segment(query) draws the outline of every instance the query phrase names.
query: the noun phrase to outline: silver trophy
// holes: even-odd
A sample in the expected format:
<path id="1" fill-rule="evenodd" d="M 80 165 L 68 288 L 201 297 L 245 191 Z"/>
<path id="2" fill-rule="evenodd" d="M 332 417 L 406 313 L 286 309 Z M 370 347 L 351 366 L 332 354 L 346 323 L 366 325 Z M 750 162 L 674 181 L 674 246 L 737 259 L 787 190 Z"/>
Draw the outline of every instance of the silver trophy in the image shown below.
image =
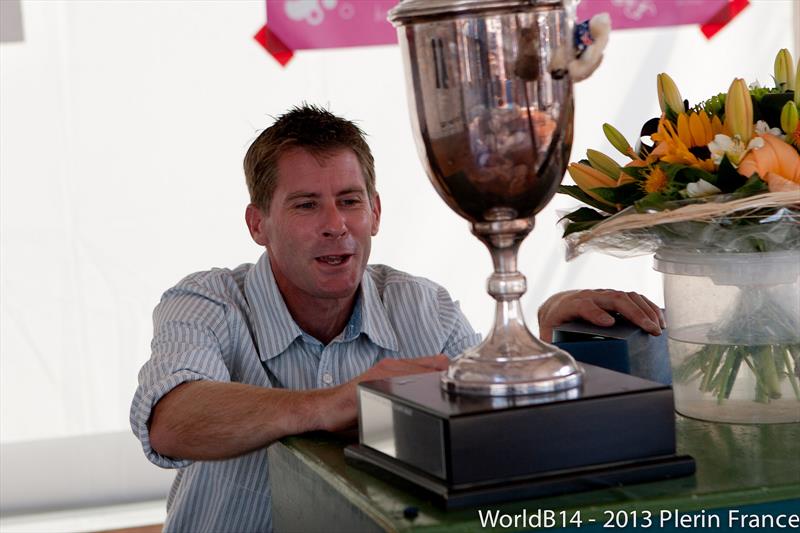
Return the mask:
<path id="1" fill-rule="evenodd" d="M 520 244 L 534 226 L 534 216 L 551 200 L 566 170 L 573 136 L 573 85 L 566 69 L 566 59 L 575 57 L 573 38 L 574 8 L 571 0 L 403 0 L 388 16 L 397 27 L 405 65 L 409 101 L 417 148 L 431 182 L 448 205 L 471 223 L 473 233 L 490 249 L 495 271 L 488 279 L 487 290 L 496 301 L 495 325 L 484 341 L 453 360 L 441 383 L 446 390 L 459 394 L 501 396 L 568 391 L 581 385 L 583 372 L 569 353 L 536 338 L 526 326 L 519 299 L 526 291 L 526 278 L 517 270 L 517 254 Z"/>
<path id="2" fill-rule="evenodd" d="M 672 388 L 586 363 L 580 367 L 569 354 L 539 340 L 526 328 L 518 298 L 526 291 L 525 278 L 516 268 L 517 247 L 533 228 L 533 218 L 552 197 L 564 173 L 570 150 L 573 122 L 572 81 L 597 65 L 585 53 L 576 61 L 572 0 L 405 0 L 389 14 L 397 26 L 404 55 L 416 142 L 432 183 L 449 206 L 471 223 L 473 233 L 486 244 L 492 255 L 495 271 L 488 281 L 488 293 L 497 300 L 495 324 L 484 342 L 457 357 L 441 379 L 435 372 L 359 383 L 359 444 L 344 449 L 349 463 L 402 479 L 437 504 L 452 509 L 692 474 L 695 462 L 689 457 L 676 455 Z"/>

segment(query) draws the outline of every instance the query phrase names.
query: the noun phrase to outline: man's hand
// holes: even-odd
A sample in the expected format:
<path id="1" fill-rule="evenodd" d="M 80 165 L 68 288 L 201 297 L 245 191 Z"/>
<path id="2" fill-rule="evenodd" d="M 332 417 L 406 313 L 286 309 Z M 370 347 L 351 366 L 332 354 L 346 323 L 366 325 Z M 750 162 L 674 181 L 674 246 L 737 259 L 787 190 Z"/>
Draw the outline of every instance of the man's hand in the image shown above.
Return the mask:
<path id="1" fill-rule="evenodd" d="M 541 340 L 552 343 L 553 328 L 572 320 L 580 318 L 599 326 L 610 326 L 614 324 L 614 317 L 606 311 L 617 312 L 644 330 L 653 335 L 659 335 L 666 324 L 663 314 L 657 305 L 638 293 L 612 290 L 581 290 L 557 293 L 546 301 L 540 308 L 538 314 Z"/>
<path id="2" fill-rule="evenodd" d="M 408 375 L 447 370 L 450 360 L 445 355 L 439 355 L 409 359 L 383 359 L 368 370 L 345 384 L 329 389 L 325 389 L 326 397 L 320 399 L 319 408 L 320 418 L 319 422 L 320 428 L 329 431 L 337 431 L 348 428 L 356 423 L 357 415 L 357 403 L 356 394 L 358 382 Z"/>

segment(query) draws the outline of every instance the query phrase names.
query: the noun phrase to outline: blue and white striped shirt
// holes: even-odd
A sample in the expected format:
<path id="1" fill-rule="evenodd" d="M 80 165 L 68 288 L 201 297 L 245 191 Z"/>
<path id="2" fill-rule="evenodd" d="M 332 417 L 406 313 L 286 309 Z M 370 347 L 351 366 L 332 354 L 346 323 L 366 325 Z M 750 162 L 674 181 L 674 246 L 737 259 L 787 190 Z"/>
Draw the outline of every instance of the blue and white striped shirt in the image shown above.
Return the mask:
<path id="1" fill-rule="evenodd" d="M 219 269 L 191 274 L 165 293 L 154 312 L 154 334 L 151 358 L 139 372 L 139 384 L 131 406 L 130 423 L 148 458 L 157 466 L 179 469 L 168 497 L 165 531 L 217 532 L 224 531 L 271 531 L 271 508 L 266 447 L 230 460 L 196 462 L 162 456 L 151 448 L 147 424 L 153 407 L 167 392 L 184 382 L 202 379 L 292 389 L 306 389 L 336 386 L 354 378 L 384 358 L 411 358 L 441 353 L 453 356 L 481 340 L 445 289 L 428 280 L 412 276 L 383 265 L 369 265 L 364 274 L 354 311 L 345 329 L 326 346 L 300 329 L 289 313 L 273 277 L 268 256 L 265 252 L 256 264 L 244 264 L 232 270 Z M 270 377 L 259 358 L 266 364 Z"/>

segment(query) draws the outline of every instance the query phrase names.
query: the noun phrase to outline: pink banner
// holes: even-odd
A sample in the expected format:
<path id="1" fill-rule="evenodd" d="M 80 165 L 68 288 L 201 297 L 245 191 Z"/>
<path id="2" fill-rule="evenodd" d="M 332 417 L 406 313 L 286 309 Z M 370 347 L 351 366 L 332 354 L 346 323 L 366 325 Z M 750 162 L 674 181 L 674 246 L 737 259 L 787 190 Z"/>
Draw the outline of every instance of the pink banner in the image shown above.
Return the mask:
<path id="1" fill-rule="evenodd" d="M 399 0 L 266 0 L 267 10 L 267 24 L 255 37 L 283 66 L 291 59 L 293 50 L 393 44 L 397 42 L 396 30 L 386 19 L 388 11 L 397 4 Z M 748 0 L 583 0 L 578 7 L 578 21 L 586 20 L 597 13 L 608 12 L 611 16 L 613 29 L 700 24 L 705 35 L 709 38 L 721 29 L 748 4 Z"/>
<path id="2" fill-rule="evenodd" d="M 389 44 L 397 43 L 396 29 L 387 21 L 387 12 L 397 4 L 397 0 L 267 0 L 267 23 L 271 31 L 278 35 L 285 45 L 293 50 L 304 49 L 344 47 Z"/>
<path id="3" fill-rule="evenodd" d="M 647 27 L 682 25 L 689 24 L 704 24 L 710 20 L 728 5 L 728 0 L 583 0 L 578 6 L 578 20 L 585 20 L 598 13 L 606 12 L 610 14 L 612 23 L 612 29 L 638 28 Z"/>

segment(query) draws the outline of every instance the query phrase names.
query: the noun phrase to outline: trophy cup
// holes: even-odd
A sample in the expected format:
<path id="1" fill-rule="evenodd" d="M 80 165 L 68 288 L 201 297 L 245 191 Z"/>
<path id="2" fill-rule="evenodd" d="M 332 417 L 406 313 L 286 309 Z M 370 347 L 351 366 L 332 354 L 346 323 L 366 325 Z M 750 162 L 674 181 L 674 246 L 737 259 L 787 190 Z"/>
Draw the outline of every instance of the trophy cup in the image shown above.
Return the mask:
<path id="1" fill-rule="evenodd" d="M 404 1 L 390 16 L 395 24 L 409 24 L 400 42 L 405 59 L 410 107 L 418 149 L 431 181 L 448 206 L 470 222 L 473 233 L 489 248 L 495 270 L 487 282 L 488 293 L 497 301 L 494 326 L 484 341 L 455 360 L 443 378 L 443 387 L 455 393 L 497 396 L 555 392 L 578 387 L 583 373 L 569 353 L 538 340 L 526 327 L 519 299 L 526 291 L 526 279 L 517 269 L 517 249 L 534 226 L 534 216 L 551 200 L 565 172 L 572 143 L 573 113 L 572 81 L 564 70 L 550 71 L 556 55 L 572 51 L 573 27 L 571 14 L 561 7 L 561 0 L 432 2 Z M 421 22 L 434 16 L 446 3 L 450 5 L 450 19 Z M 477 9 L 484 15 L 476 19 Z"/>
<path id="2" fill-rule="evenodd" d="M 630 482 L 693 472 L 692 458 L 676 457 L 672 390 L 667 386 L 588 365 L 580 366 L 567 352 L 539 340 L 526 328 L 519 300 L 526 290 L 526 278 L 517 270 L 517 250 L 534 225 L 534 217 L 554 195 L 568 164 L 573 132 L 573 93 L 567 63 L 574 56 L 574 2 L 570 0 L 403 0 L 388 16 L 397 27 L 404 60 L 412 121 L 419 154 L 434 187 L 450 208 L 470 222 L 473 234 L 489 248 L 495 269 L 486 286 L 496 303 L 495 324 L 483 342 L 458 356 L 443 375 L 435 373 L 363 383 L 359 387 L 359 446 L 349 447 L 345 456 L 358 464 L 391 473 L 424 490 L 445 506 L 460 506 L 590 488 L 595 484 Z"/>

